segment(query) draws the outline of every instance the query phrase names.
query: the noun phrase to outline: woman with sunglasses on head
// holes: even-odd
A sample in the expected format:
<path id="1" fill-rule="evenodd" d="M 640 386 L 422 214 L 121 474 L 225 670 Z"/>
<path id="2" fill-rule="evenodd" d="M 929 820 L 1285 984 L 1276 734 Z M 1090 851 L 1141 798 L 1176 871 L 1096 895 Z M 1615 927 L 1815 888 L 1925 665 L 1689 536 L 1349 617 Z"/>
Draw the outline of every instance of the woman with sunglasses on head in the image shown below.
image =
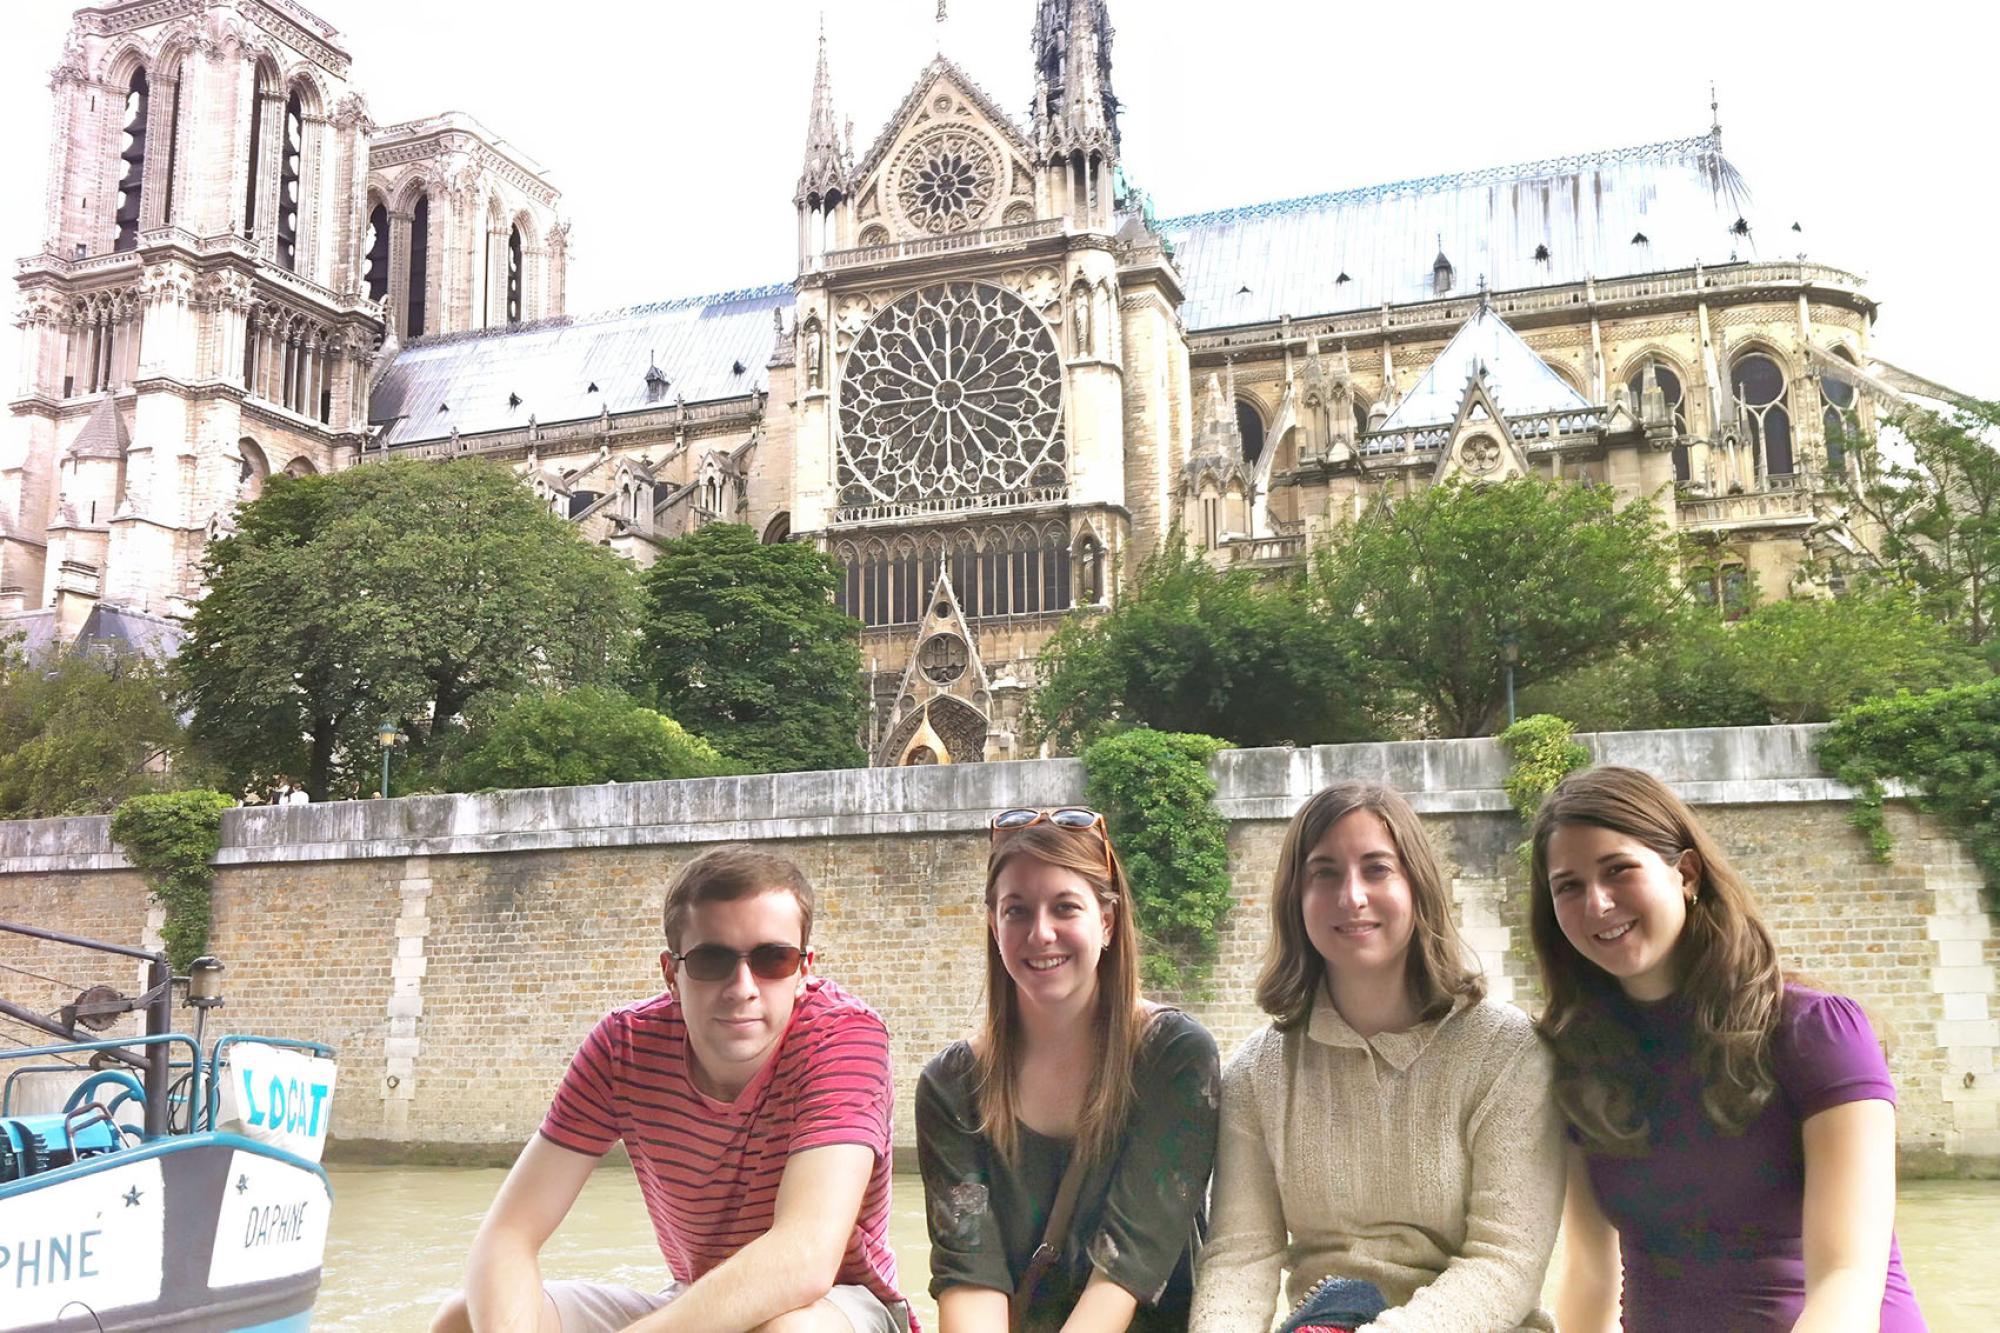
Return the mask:
<path id="1" fill-rule="evenodd" d="M 1859 1004 L 1788 980 L 1748 890 L 1686 804 L 1662 781 L 1640 770 L 1605 766 L 1565 778 L 1541 808 L 1533 832 L 1531 928 L 1548 998 L 1540 1028 L 1557 1061 L 1556 1098 L 1569 1123 L 1571 1139 L 1563 1284 L 1558 1307 L 1565 1333 L 1618 1329 L 1631 1333 L 1690 1328 L 1908 1333 L 1925 1328 L 1895 1245 L 1895 1093 L 1882 1051 Z"/>
<path id="2" fill-rule="evenodd" d="M 1128 886 L 1099 814 L 1072 807 L 1055 811 L 1011 810 L 994 817 L 985 889 L 987 950 L 985 1017 L 975 1037 L 946 1047 L 923 1071 L 916 1094 L 916 1128 L 932 1248 L 931 1287 L 944 1333 L 1001 1333 L 1010 1328 L 1088 1333 L 1185 1328 L 1196 1242 L 1215 1143 L 1218 1056 L 1210 1034 L 1186 1014 L 1142 1001 L 1138 986 L 1138 941 Z"/>
<path id="3" fill-rule="evenodd" d="M 1407 800 L 1379 783 L 1346 783 L 1318 792 L 1294 816 L 1281 846 L 1272 895 L 1272 933 L 1256 996 L 1273 1022 L 1251 1037 L 1226 1068 L 1209 1241 L 1202 1252 L 1192 1326 L 1197 1333 L 1267 1333 L 1285 1269 L 1289 1303 L 1307 1315 L 1324 1289 L 1372 1283 L 1385 1307 L 1365 1329 L 1465 1333 L 1552 1327 L 1536 1303 L 1557 1228 L 1562 1192 L 1560 1130 L 1549 1100 L 1550 1062 L 1521 1010 L 1484 998 L 1483 980 L 1465 964 L 1442 873 Z"/>

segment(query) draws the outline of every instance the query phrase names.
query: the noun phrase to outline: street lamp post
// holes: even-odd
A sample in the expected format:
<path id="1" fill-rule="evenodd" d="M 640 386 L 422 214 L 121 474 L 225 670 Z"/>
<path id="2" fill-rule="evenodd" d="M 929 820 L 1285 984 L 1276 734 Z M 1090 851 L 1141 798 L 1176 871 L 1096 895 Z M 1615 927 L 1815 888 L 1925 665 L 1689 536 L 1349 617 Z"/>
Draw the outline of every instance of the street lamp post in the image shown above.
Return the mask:
<path id="1" fill-rule="evenodd" d="M 1509 728 L 1516 722 L 1515 681 L 1515 668 L 1519 661 L 1520 655 L 1518 640 L 1514 633 L 1510 631 L 1502 635 L 1500 642 L 1505 670 L 1507 717 Z"/>
<path id="2" fill-rule="evenodd" d="M 378 725 L 377 736 L 382 756 L 382 775 L 380 795 L 384 800 L 390 797 L 390 772 L 391 754 L 394 747 L 401 738 L 401 734 L 394 721 L 384 720 Z"/>

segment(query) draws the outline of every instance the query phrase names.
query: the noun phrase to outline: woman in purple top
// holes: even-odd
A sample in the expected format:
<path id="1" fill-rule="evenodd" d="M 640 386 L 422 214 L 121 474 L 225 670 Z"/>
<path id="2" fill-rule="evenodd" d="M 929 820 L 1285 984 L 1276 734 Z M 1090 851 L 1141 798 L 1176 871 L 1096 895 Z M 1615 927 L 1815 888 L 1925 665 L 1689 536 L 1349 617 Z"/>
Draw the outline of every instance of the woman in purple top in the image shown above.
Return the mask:
<path id="1" fill-rule="evenodd" d="M 1895 1249 L 1895 1089 L 1866 1016 L 1854 1001 L 1788 982 L 1751 896 L 1687 806 L 1660 780 L 1635 769 L 1604 767 L 1569 776 L 1547 799 L 1533 829 L 1531 929 L 1548 1000 L 1539 1026 L 1557 1062 L 1556 1097 L 1570 1124 L 1571 1150 L 1558 1323 L 1565 1333 L 1617 1330 L 1626 1330 L 1877 1330 L 1908 1333 L 1926 1328 Z"/>

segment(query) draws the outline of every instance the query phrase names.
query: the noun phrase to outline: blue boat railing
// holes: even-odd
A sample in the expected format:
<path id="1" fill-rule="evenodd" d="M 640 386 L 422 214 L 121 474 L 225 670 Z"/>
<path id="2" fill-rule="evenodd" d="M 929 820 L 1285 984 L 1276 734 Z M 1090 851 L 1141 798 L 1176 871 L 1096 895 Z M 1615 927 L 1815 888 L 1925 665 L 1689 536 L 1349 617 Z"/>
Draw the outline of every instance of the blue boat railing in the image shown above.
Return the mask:
<path id="1" fill-rule="evenodd" d="M 199 1073 L 201 1053 L 193 1038 L 180 1032 L 148 1036 L 104 1038 L 90 1041 L 70 1042 L 0 1052 L 0 1060 L 8 1061 L 25 1060 L 39 1057 L 66 1056 L 97 1051 L 119 1051 L 139 1047 L 185 1045 L 189 1052 L 189 1059 L 178 1067 Z M 167 1136 L 166 1131 L 158 1133 L 142 1133 L 142 1137 L 148 1140 Z M 6 1096 L 10 1099 L 15 1075 L 10 1075 L 6 1085 Z M 142 1088 L 139 1099 L 144 1106 L 145 1100 Z M 170 1057 L 167 1068 L 172 1069 L 174 1064 Z M 31 1072 L 23 1068 L 15 1073 Z"/>

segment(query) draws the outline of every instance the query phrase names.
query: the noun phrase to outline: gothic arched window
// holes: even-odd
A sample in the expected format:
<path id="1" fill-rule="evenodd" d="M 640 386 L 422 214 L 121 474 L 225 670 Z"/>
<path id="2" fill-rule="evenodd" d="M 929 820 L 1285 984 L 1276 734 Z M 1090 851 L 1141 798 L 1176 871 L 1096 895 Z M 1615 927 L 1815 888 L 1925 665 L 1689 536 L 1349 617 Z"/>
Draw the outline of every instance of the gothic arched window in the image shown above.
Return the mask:
<path id="1" fill-rule="evenodd" d="M 1757 465 L 1760 482 L 1777 477 L 1790 478 L 1795 472 L 1786 380 L 1783 370 L 1768 356 L 1754 352 L 1737 360 L 1732 370 L 1732 388 Z"/>
<path id="2" fill-rule="evenodd" d="M 277 227 L 277 260 L 282 268 L 297 271 L 297 246 L 300 233 L 303 145 L 305 131 L 303 103 L 299 90 L 294 86 L 287 98 L 284 117 Z"/>
<path id="3" fill-rule="evenodd" d="M 1661 394 L 1676 437 L 1685 437 L 1688 433 L 1684 390 L 1678 374 L 1668 363 L 1656 357 L 1641 364 L 1633 373 L 1627 384 L 1630 402 L 1634 414 L 1644 419 L 1648 372 Z M 1691 479 L 1689 455 L 1685 443 L 1676 443 L 1672 450 L 1676 481 L 1686 482 Z"/>
<path id="4" fill-rule="evenodd" d="M 428 277 L 429 205 L 428 195 L 419 195 L 412 212 L 407 299 L 406 335 L 413 338 L 425 333 L 427 283 Z"/>
<path id="5" fill-rule="evenodd" d="M 506 317 L 509 324 L 520 323 L 523 317 L 523 248 L 520 228 L 517 224 L 510 231 L 507 255 Z"/>
<path id="6" fill-rule="evenodd" d="M 1239 398 L 1235 405 L 1237 423 L 1242 443 L 1243 459 L 1254 464 L 1261 456 L 1265 442 L 1265 426 L 1260 413 L 1252 403 Z"/>
<path id="7" fill-rule="evenodd" d="M 149 98 L 149 87 L 145 69 L 134 69 L 128 88 L 120 158 L 125 167 L 118 188 L 118 201 L 115 216 L 117 230 L 113 251 L 128 251 L 136 249 L 141 216 Z"/>
<path id="8" fill-rule="evenodd" d="M 389 284 L 390 230 L 386 206 L 378 203 L 371 211 L 368 218 L 368 229 L 363 259 L 364 264 L 363 277 L 366 292 L 370 299 L 380 301 L 387 295 Z"/>
<path id="9" fill-rule="evenodd" d="M 1824 403 L 1823 422 L 1829 470 L 1836 473 L 1845 472 L 1847 448 L 1858 438 L 1858 397 L 1854 383 L 1831 370 L 1820 373 L 1821 395 Z M 1835 352 L 1842 359 L 1852 364 L 1852 356 L 1842 347 Z"/>

